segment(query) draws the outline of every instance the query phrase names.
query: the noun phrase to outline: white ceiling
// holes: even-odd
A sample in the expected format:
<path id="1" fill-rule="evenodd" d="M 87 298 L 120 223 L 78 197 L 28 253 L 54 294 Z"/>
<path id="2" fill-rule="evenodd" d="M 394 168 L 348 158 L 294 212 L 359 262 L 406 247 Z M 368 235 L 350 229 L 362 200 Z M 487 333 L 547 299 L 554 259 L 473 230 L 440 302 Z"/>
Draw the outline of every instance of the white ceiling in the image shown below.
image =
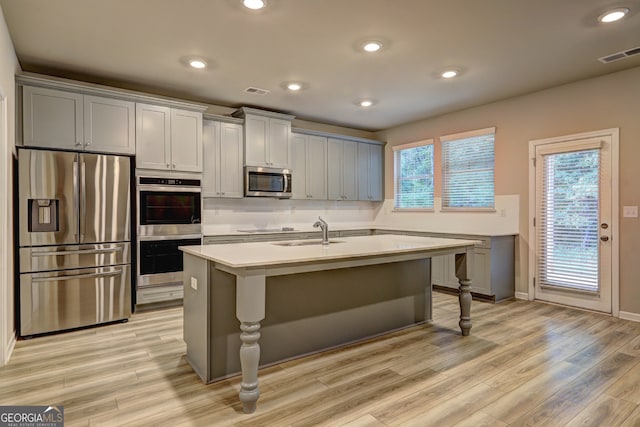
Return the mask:
<path id="1" fill-rule="evenodd" d="M 304 119 L 373 131 L 574 81 L 640 65 L 640 55 L 610 64 L 601 64 L 596 58 L 640 45 L 640 0 L 269 0 L 267 9 L 256 12 L 244 8 L 239 0 L 0 0 L 22 69 L 146 91 L 230 107 L 248 105 L 290 113 Z M 622 21 L 604 26 L 595 20 L 602 11 L 615 6 L 627 6 L 632 12 Z M 383 50 L 373 55 L 357 50 L 361 40 L 374 37 L 384 42 Z M 189 69 L 183 62 L 190 56 L 206 57 L 211 66 L 205 70 Z M 296 94 L 282 88 L 283 81 L 303 81 L 308 87 Z M 438 77 L 438 73 L 449 66 L 462 70 L 460 76 L 448 81 Z M 250 85 L 272 91 L 266 96 L 251 95 L 242 91 Z M 378 104 L 366 109 L 355 105 L 355 100 L 374 97 Z"/>

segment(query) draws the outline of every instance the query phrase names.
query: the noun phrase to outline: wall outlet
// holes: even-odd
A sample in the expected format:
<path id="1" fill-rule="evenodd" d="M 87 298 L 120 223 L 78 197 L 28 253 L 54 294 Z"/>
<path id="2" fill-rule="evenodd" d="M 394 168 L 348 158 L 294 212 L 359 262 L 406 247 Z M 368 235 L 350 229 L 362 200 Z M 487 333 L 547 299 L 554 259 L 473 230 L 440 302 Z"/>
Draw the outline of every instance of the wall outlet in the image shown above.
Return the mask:
<path id="1" fill-rule="evenodd" d="M 190 284 L 191 288 L 195 290 L 197 290 L 197 279 L 195 277 L 191 277 Z"/>
<path id="2" fill-rule="evenodd" d="M 628 218 L 638 218 L 638 206 L 623 206 L 623 217 Z"/>

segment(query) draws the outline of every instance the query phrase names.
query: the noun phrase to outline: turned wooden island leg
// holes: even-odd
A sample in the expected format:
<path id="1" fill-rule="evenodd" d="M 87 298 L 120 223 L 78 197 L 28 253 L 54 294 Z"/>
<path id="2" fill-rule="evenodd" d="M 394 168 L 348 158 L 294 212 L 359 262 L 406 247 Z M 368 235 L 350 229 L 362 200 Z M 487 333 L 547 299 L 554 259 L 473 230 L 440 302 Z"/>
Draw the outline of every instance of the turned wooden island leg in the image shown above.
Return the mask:
<path id="1" fill-rule="evenodd" d="M 455 267 L 456 276 L 459 281 L 459 291 L 460 319 L 459 324 L 463 336 L 469 336 L 472 325 L 470 312 L 472 299 L 471 292 L 471 281 L 469 278 L 469 264 L 472 260 L 471 256 L 473 252 L 468 252 L 455 255 Z"/>
<path id="2" fill-rule="evenodd" d="M 236 315 L 240 323 L 241 332 L 240 337 L 242 344 L 240 350 L 240 360 L 242 373 L 241 388 L 239 394 L 239 398 L 242 403 L 244 413 L 251 413 L 255 412 L 258 398 L 260 394 L 258 384 L 258 369 L 260 357 L 260 347 L 259 343 L 260 333 L 260 321 L 265 317 L 265 276 L 264 271 L 245 275 L 236 275 Z"/>

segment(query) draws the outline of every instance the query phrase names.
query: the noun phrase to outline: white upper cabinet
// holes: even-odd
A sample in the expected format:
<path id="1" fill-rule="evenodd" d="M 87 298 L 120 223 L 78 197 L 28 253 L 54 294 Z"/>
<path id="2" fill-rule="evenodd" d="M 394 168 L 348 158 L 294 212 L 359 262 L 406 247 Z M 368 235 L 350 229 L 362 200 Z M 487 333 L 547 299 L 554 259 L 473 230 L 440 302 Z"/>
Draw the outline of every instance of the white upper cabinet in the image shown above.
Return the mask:
<path id="1" fill-rule="evenodd" d="M 243 198 L 243 129 L 241 125 L 214 121 L 205 121 L 203 125 L 204 160 L 203 187 L 203 197 L 214 197 Z"/>
<path id="2" fill-rule="evenodd" d="M 277 168 L 292 168 L 291 137 L 291 124 L 292 116 L 244 107 L 232 115 L 244 118 L 244 161 L 247 166 L 258 166 Z"/>
<path id="3" fill-rule="evenodd" d="M 291 128 L 291 121 L 271 118 L 269 121 L 269 133 L 267 149 L 268 155 L 267 161 L 271 167 L 286 168 L 291 168 L 291 144 L 290 140 Z"/>
<path id="4" fill-rule="evenodd" d="M 203 113 L 183 110 L 171 109 L 171 148 L 172 170 L 176 170 L 190 172 L 202 172 L 203 170 L 202 117 Z"/>
<path id="5" fill-rule="evenodd" d="M 136 148 L 137 168 L 192 172 L 202 172 L 203 168 L 202 157 L 202 113 L 169 108 L 168 107 L 138 103 L 136 107 Z"/>
<path id="6" fill-rule="evenodd" d="M 358 196 L 357 177 L 358 158 L 357 151 L 358 143 L 351 141 L 341 140 L 333 138 L 328 138 L 328 174 L 327 178 L 328 186 L 328 198 L 331 200 L 357 200 Z"/>
<path id="7" fill-rule="evenodd" d="M 70 149 L 122 154 L 135 154 L 134 103 L 110 98 L 86 95 L 54 89 L 28 86 L 23 86 L 23 145 L 59 149 Z"/>
<path id="8" fill-rule="evenodd" d="M 291 143 L 292 147 L 292 198 L 297 199 L 327 199 L 327 138 L 325 137 L 298 134 L 292 133 Z"/>
<path id="9" fill-rule="evenodd" d="M 358 143 L 358 200 L 379 201 L 383 200 L 383 192 L 382 187 L 383 183 L 382 176 L 383 163 L 382 152 L 382 146 L 364 143 Z"/>
<path id="10" fill-rule="evenodd" d="M 171 148 L 170 119 L 171 109 L 167 107 L 137 103 L 136 108 L 136 167 L 141 168 L 171 170 Z"/>
<path id="11" fill-rule="evenodd" d="M 82 149 L 84 137 L 83 133 L 83 95 L 51 89 L 37 87 L 23 86 L 23 144 L 29 146 L 69 149 Z"/>
<path id="12" fill-rule="evenodd" d="M 94 96 L 84 95 L 84 141 L 86 150 L 135 155 L 135 103 L 127 101 Z"/>

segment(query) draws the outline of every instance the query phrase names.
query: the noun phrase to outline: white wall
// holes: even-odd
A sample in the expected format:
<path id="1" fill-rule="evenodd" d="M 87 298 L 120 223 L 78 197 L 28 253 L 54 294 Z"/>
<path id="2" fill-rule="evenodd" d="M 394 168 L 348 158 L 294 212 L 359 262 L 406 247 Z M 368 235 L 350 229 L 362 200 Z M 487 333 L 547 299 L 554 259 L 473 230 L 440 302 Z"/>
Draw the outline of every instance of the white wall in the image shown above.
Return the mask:
<path id="1" fill-rule="evenodd" d="M 0 352 L 0 366 L 7 364 L 15 343 L 14 300 L 13 261 L 12 202 L 13 198 L 12 183 L 12 161 L 15 149 L 15 73 L 20 69 L 4 17 L 0 7 L 0 96 L 3 105 L 0 112 L 0 200 L 4 201 L 0 206 Z"/>

